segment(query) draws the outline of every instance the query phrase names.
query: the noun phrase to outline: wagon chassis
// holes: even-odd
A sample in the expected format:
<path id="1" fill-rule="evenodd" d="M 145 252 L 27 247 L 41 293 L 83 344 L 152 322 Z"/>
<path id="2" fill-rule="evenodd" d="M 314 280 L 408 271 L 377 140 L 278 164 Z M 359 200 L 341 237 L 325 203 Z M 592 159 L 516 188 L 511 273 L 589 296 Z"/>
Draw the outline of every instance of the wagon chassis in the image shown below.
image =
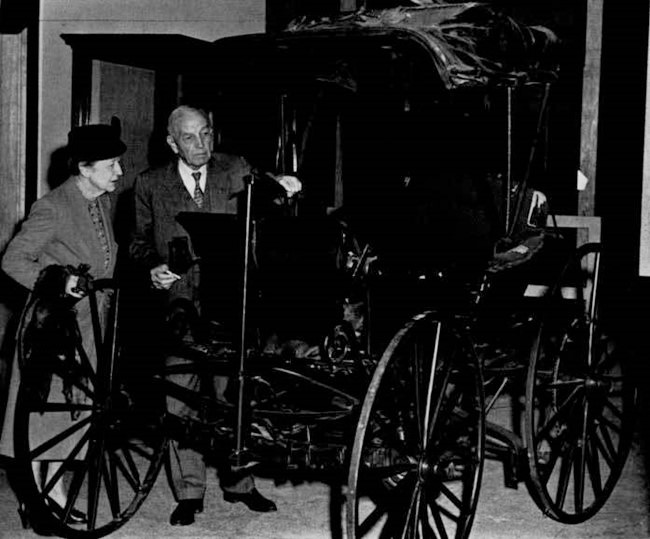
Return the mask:
<path id="1" fill-rule="evenodd" d="M 52 390 L 46 399 L 35 397 L 32 379 L 23 377 L 16 412 L 15 445 L 23 482 L 22 494 L 32 513 L 50 530 L 65 537 L 99 537 L 110 533 L 132 516 L 151 490 L 164 459 L 168 437 L 230 460 L 233 470 L 247 473 L 254 466 L 279 471 L 325 472 L 341 481 L 345 498 L 342 526 L 347 537 L 364 537 L 379 525 L 388 535 L 468 537 L 476 509 L 484 458 L 502 460 L 506 487 L 515 488 L 525 480 L 533 498 L 546 515 L 561 522 L 578 523 L 596 514 L 611 493 L 620 474 L 631 443 L 635 390 L 607 333 L 602 329 L 599 302 L 602 255 L 599 244 L 586 244 L 573 253 L 542 300 L 544 307 L 515 330 L 532 336 L 532 346 L 517 355 L 472 342 L 473 326 L 481 322 L 455 313 L 427 311 L 412 318 L 398 331 L 377 361 L 361 352 L 332 361 L 279 358 L 262 354 L 242 339 L 243 355 L 231 344 L 194 345 L 186 350 L 187 361 L 154 377 L 150 401 L 157 404 L 143 417 L 119 379 L 119 290 L 112 281 L 93 282 L 89 297 L 94 315 L 99 370 L 94 371 L 79 339 L 75 344 L 78 368 L 54 365 L 52 375 L 84 394 L 78 401 L 64 400 Z M 208 379 L 217 373 L 238 380 L 237 398 L 225 403 L 196 394 L 169 381 L 169 374 L 195 372 Z M 522 424 L 510 428 L 485 419 L 514 386 L 520 391 L 525 386 Z M 35 445 L 30 434 L 39 425 L 61 413 L 77 415 L 72 427 Z M 60 442 L 78 438 L 56 473 L 46 477 L 38 473 L 38 463 Z M 181 399 L 198 410 L 192 420 L 162 413 L 165 398 Z M 112 289 L 113 305 L 106 332 L 101 334 L 95 296 Z M 70 475 L 68 506 L 56 511 L 49 493 L 56 480 Z M 70 522 L 71 511 L 80 511 L 88 518 L 85 527 Z M 19 336 L 25 337 L 30 326 L 24 318 Z"/>

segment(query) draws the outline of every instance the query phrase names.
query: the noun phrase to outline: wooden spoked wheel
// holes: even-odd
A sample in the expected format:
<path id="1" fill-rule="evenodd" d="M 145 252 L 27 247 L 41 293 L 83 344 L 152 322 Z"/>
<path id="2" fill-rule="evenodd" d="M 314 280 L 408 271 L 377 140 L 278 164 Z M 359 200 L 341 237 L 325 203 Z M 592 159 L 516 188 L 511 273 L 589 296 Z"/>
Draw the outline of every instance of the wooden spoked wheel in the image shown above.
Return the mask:
<path id="1" fill-rule="evenodd" d="M 432 313 L 425 313 L 415 317 L 395 335 L 378 363 L 362 406 L 351 454 L 345 505 L 345 532 L 349 539 L 369 536 L 411 538 L 468 538 L 476 509 L 483 466 L 484 440 L 483 388 L 479 362 L 462 328 Z"/>
<path id="2" fill-rule="evenodd" d="M 118 292 L 110 281 L 96 281 L 86 300 L 91 314 L 96 346 L 94 350 L 85 349 L 75 315 L 57 329 L 66 335 L 67 342 L 53 341 L 60 345 L 53 354 L 34 340 L 42 335 L 33 331 L 36 312 L 28 306 L 21 321 L 18 346 L 23 362 L 40 362 L 46 370 L 45 380 L 31 368 L 22 369 L 14 421 L 14 443 L 16 462 L 21 478 L 21 497 L 27 506 L 30 521 L 47 531 L 65 537 L 101 537 L 115 530 L 132 516 L 151 490 L 165 456 L 166 440 L 162 433 L 159 403 L 153 398 L 147 403 L 148 413 L 138 409 L 120 380 L 118 368 Z M 54 487 L 60 480 L 67 494 L 67 503 L 62 506 L 53 497 Z M 110 300 L 105 324 L 101 324 L 102 303 Z"/>
<path id="3" fill-rule="evenodd" d="M 603 314 L 606 297 L 603 293 L 603 259 L 600 244 L 588 244 L 578 249 L 562 271 L 548 298 L 547 308 L 532 348 L 527 376 L 525 433 L 530 474 L 531 493 L 542 510 L 552 518 L 564 523 L 579 523 L 593 516 L 606 502 L 620 475 L 629 451 L 633 429 L 636 391 L 628 376 L 626 358 L 621 346 L 607 329 Z"/>

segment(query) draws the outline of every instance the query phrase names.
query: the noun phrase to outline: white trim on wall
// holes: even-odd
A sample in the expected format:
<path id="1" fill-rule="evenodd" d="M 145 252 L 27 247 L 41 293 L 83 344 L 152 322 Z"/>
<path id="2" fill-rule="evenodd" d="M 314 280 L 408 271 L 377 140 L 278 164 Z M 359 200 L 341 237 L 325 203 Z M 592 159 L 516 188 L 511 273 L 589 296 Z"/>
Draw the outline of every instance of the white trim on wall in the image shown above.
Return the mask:
<path id="1" fill-rule="evenodd" d="M 642 192 L 640 241 L 639 254 L 639 276 L 645 277 L 650 276 L 650 41 L 648 45 L 649 49 L 646 82 L 646 88 L 644 136 L 643 166 L 642 173 Z"/>

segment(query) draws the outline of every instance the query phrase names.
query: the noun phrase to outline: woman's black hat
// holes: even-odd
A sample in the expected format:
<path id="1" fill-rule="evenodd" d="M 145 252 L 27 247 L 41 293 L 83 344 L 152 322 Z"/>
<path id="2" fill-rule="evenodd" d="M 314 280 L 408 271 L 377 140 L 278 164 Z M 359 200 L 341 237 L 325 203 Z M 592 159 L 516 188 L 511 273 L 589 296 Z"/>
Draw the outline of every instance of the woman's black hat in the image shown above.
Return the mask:
<path id="1" fill-rule="evenodd" d="M 120 156 L 125 152 L 127 148 L 120 138 L 119 130 L 115 127 L 111 125 L 101 124 L 94 124 L 75 127 L 68 133 L 68 151 L 71 159 L 78 162 L 89 161 L 96 161 Z"/>

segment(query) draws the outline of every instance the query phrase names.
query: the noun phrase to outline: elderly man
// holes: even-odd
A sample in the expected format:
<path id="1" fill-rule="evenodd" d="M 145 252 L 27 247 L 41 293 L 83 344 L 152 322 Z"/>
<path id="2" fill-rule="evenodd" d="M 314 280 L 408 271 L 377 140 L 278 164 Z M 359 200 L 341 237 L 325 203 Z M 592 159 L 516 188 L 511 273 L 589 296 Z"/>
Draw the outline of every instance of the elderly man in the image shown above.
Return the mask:
<path id="1" fill-rule="evenodd" d="M 148 269 L 152 286 L 164 295 L 171 316 L 180 313 L 187 317 L 187 309 L 201 315 L 199 265 L 193 265 L 181 274 L 170 271 L 170 241 L 185 237 L 192 253 L 192 245 L 187 232 L 175 218 L 181 212 L 199 212 L 237 215 L 240 195 L 245 189 L 244 177 L 252 170 L 243 157 L 213 151 L 213 131 L 209 118 L 203 111 L 186 106 L 180 106 L 169 115 L 167 143 L 177 158 L 166 167 L 145 171 L 135 181 L 135 231 L 130 247 L 130 253 L 135 262 Z M 169 456 L 172 488 L 178 503 L 170 518 L 171 525 L 188 525 L 194 523 L 195 515 L 203 510 L 203 499 L 206 487 L 206 467 L 202 455 L 189 447 L 180 447 L 177 441 L 171 441 Z M 232 503 L 242 502 L 251 510 L 263 512 L 276 510 L 276 505 L 258 492 L 250 475 L 234 480 L 226 473 L 220 480 L 225 500 Z M 284 188 L 290 197 L 302 189 L 299 180 L 292 176 L 279 176 L 274 179 Z M 170 412 L 180 416 L 191 416 L 196 414 L 183 402 L 169 397 L 167 405 Z M 196 374 L 177 374 L 172 376 L 174 382 L 198 391 L 200 383 Z M 192 340 L 191 330 L 180 337 Z"/>

